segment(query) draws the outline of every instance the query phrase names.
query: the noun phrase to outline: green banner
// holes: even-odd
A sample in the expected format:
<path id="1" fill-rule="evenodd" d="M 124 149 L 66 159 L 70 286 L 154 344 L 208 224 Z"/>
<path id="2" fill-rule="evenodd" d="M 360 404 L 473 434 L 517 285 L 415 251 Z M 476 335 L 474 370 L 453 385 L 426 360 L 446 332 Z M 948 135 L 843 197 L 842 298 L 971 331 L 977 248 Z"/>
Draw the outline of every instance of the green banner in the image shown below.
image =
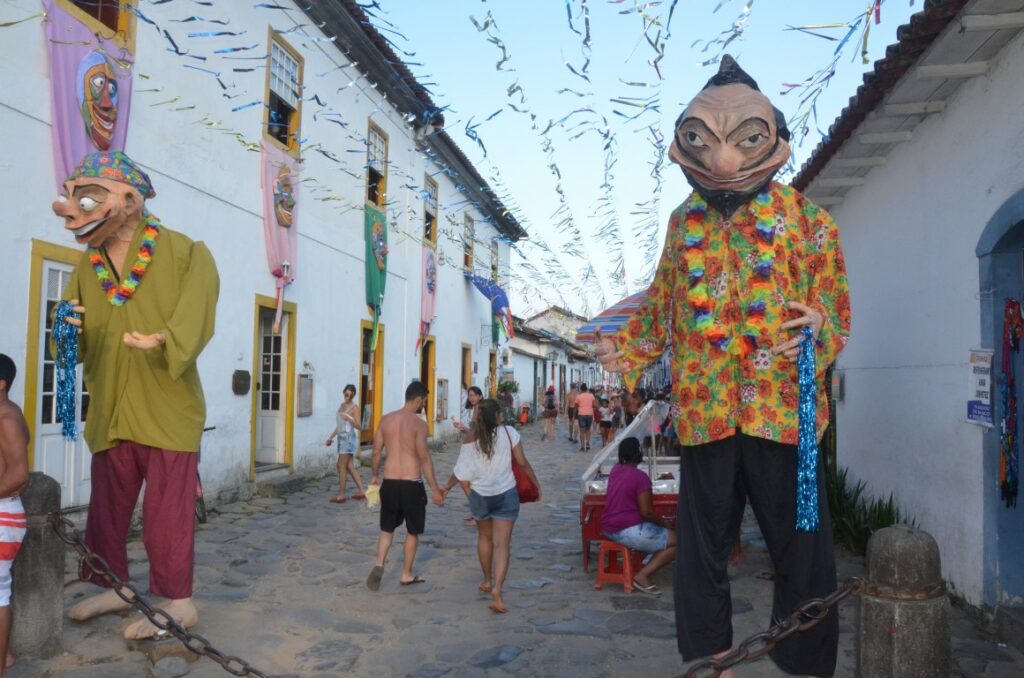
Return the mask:
<path id="1" fill-rule="evenodd" d="M 364 233 L 366 250 L 365 259 L 365 271 L 366 303 L 373 318 L 373 337 L 371 343 L 371 351 L 376 349 L 378 333 L 378 327 L 385 290 L 387 271 L 387 237 L 386 216 L 375 206 L 367 202 L 364 209 Z"/>

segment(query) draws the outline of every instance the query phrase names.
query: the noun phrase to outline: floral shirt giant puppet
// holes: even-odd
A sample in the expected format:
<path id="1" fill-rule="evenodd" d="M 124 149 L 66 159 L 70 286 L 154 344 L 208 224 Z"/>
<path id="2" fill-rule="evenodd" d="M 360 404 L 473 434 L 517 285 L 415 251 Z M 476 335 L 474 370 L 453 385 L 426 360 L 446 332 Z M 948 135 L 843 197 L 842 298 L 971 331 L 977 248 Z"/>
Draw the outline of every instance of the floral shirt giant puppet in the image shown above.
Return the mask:
<path id="1" fill-rule="evenodd" d="M 830 215 L 796 191 L 771 180 L 789 156 L 789 133 L 782 115 L 731 57 L 725 56 L 719 70 L 678 119 L 669 158 L 680 166 L 695 191 L 671 216 L 661 260 L 645 301 L 615 336 L 599 338 L 597 354 L 607 369 L 623 372 L 629 386 L 670 345 L 674 378 L 672 415 L 683 450 L 677 527 L 679 543 L 675 595 L 679 649 L 685 661 L 727 651 L 732 645 L 731 608 L 726 562 L 739 530 L 746 498 L 751 501 L 776 569 L 773 617 L 786 618 L 801 601 L 833 592 L 836 581 L 824 483 L 818 470 L 819 530 L 796 532 L 798 412 L 797 360 L 801 330 L 809 325 L 816 339 L 818 438 L 829 421 L 823 374 L 845 344 L 851 326 L 847 282 L 837 229 Z M 834 611 L 822 624 L 779 643 L 770 656 L 783 671 L 796 675 L 832 676 L 835 667 L 838 625 Z"/>
<path id="2" fill-rule="evenodd" d="M 196 611 L 191 602 L 194 547 L 194 503 L 198 449 L 205 418 L 205 404 L 196 361 L 213 334 L 219 281 L 215 263 L 207 247 L 163 226 L 145 207 L 145 200 L 155 195 L 148 176 L 121 151 L 89 154 L 65 182 L 65 193 L 52 206 L 78 244 L 87 246 L 63 294 L 80 317 L 66 319 L 80 328 L 78 352 L 90 394 L 90 407 L 84 435 L 92 453 L 92 486 L 85 541 L 123 579 L 128 579 L 126 540 L 131 516 L 144 480 L 144 540 L 150 563 L 150 590 L 171 600 L 165 609 L 186 627 L 196 623 Z M 69 611 L 72 619 L 83 619 L 129 607 L 111 590 L 79 603 Z M 142 619 L 124 630 L 128 639 L 156 636 L 157 628 Z"/>

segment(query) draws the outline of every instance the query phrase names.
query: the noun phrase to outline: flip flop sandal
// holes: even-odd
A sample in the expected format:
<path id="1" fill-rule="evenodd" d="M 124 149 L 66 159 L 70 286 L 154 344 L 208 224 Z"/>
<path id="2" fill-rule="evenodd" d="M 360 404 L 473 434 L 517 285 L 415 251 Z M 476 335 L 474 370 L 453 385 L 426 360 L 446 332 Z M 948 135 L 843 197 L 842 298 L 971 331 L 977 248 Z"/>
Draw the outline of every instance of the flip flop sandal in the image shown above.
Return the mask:
<path id="1" fill-rule="evenodd" d="M 635 578 L 632 583 L 635 588 L 640 591 L 647 594 L 657 596 L 661 596 L 661 591 L 657 585 L 653 584 L 649 586 L 645 586 L 639 583 Z"/>
<path id="2" fill-rule="evenodd" d="M 366 584 L 367 588 L 372 591 L 376 591 L 379 589 L 383 573 L 383 566 L 375 566 L 367 577 Z"/>
<path id="3" fill-rule="evenodd" d="M 406 581 L 400 581 L 400 586 L 408 586 L 416 584 L 425 583 L 426 581 L 425 579 L 417 575 L 412 580 Z"/>
<path id="4" fill-rule="evenodd" d="M 355 500 L 360 500 L 365 499 L 366 495 L 362 492 L 356 494 L 351 497 Z"/>
<path id="5" fill-rule="evenodd" d="M 329 501 L 329 503 L 338 504 L 344 503 L 347 501 L 347 497 L 340 498 L 340 499 L 336 497 L 332 497 Z"/>

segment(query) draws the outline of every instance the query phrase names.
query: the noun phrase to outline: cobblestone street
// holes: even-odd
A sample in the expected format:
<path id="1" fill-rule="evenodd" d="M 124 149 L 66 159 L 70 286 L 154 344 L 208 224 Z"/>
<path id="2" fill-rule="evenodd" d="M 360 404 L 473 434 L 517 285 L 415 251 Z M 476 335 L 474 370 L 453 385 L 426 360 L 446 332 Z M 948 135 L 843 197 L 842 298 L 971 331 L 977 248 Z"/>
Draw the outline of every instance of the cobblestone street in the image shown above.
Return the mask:
<path id="1" fill-rule="evenodd" d="M 260 499 L 219 506 L 197 533 L 195 595 L 202 619 L 196 629 L 225 654 L 236 654 L 267 673 L 322 677 L 335 676 L 580 676 L 677 676 L 683 668 L 676 650 L 669 567 L 655 577 L 665 594 L 659 598 L 637 592 L 627 595 L 615 584 L 595 591 L 592 574 L 582 572 L 578 521 L 580 490 L 578 479 L 592 457 L 578 453 L 560 429 L 557 442 L 541 443 L 539 426 L 524 429 L 524 447 L 543 484 L 543 502 L 524 506 L 515 529 L 506 598 L 510 613 L 498 616 L 488 610 L 489 596 L 477 592 L 480 575 L 475 549 L 476 536 L 464 497 L 453 492 L 445 509 L 430 508 L 414 571 L 427 580 L 423 585 L 399 587 L 401 548 L 393 546 L 380 592 L 370 593 L 363 582 L 372 566 L 378 529 L 376 512 L 353 500 L 339 506 L 327 502 L 337 488 L 334 477 L 323 478 L 282 499 Z M 186 653 L 175 640 L 130 645 L 120 635 L 129 618 L 110 616 L 83 624 L 65 622 L 65 654 L 47 662 L 24 662 L 15 667 L 11 676 L 67 676 L 103 678 L 152 675 L 218 677 L 227 674 L 207 658 L 186 662 Z M 749 514 L 743 531 L 749 558 L 732 571 L 736 640 L 767 627 L 772 583 L 758 576 L 770 568 L 759 533 Z M 962 614 L 954 609 L 955 653 L 967 676 L 1021 676 L 1021 655 L 984 640 Z M 836 676 L 855 676 L 856 602 L 848 599 L 841 607 L 840 657 Z M 147 573 L 141 540 L 130 542 L 133 581 L 145 589 Z M 434 456 L 439 483 L 448 478 L 457 450 L 449 446 Z M 767 659 L 737 671 L 738 677 L 781 676 Z M 839 578 L 861 573 L 862 560 L 838 552 Z M 91 590 L 77 582 L 67 587 L 68 607 Z"/>

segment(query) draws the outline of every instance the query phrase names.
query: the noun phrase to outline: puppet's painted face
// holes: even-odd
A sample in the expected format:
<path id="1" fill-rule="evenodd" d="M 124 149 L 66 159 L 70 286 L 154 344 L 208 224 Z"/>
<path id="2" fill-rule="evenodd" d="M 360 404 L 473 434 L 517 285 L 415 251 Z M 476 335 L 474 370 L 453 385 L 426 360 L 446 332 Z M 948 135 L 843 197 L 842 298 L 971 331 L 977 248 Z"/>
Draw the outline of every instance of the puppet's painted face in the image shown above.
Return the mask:
<path id="1" fill-rule="evenodd" d="M 78 99 L 87 134 L 99 150 L 104 151 L 110 149 L 118 111 L 118 83 L 112 68 L 106 58 L 98 50 L 87 54 L 78 67 Z"/>
<path id="2" fill-rule="evenodd" d="M 279 226 L 287 228 L 291 226 L 293 221 L 293 212 L 296 202 L 294 198 L 293 190 L 289 173 L 287 169 L 282 169 L 275 183 L 274 190 L 274 202 L 276 219 Z"/>
<path id="3" fill-rule="evenodd" d="M 54 213 L 65 220 L 65 227 L 74 237 L 78 244 L 94 247 L 101 246 L 129 221 L 140 219 L 144 200 L 138 190 L 127 184 L 117 181 L 92 177 L 83 177 L 65 181 L 66 195 L 58 198 L 52 205 Z"/>
<path id="4" fill-rule="evenodd" d="M 789 158 L 790 150 L 788 142 L 779 136 L 774 108 L 763 94 L 743 84 L 729 84 L 705 89 L 693 99 L 681 117 L 669 153 L 671 159 L 682 166 L 687 175 L 701 188 L 711 191 L 727 191 L 731 193 L 751 193 L 764 185 Z"/>

